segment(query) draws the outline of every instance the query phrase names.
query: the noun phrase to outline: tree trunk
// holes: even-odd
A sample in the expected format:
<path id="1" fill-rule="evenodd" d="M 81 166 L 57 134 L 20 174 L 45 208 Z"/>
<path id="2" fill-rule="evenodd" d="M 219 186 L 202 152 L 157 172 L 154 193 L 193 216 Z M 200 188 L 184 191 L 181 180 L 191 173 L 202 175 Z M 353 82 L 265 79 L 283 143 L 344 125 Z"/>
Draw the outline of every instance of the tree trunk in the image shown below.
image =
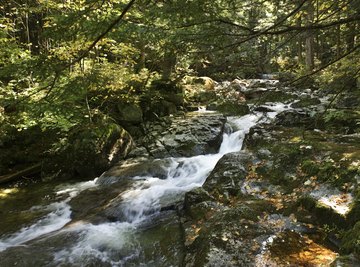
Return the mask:
<path id="1" fill-rule="evenodd" d="M 164 55 L 164 58 L 162 66 L 162 79 L 167 80 L 169 80 L 174 69 L 176 64 L 176 55 L 174 50 L 172 49 L 170 49 L 166 51 Z"/>
<path id="2" fill-rule="evenodd" d="M 145 47 L 145 42 L 141 40 L 140 43 L 140 55 L 137 64 L 135 66 L 135 72 L 138 73 L 144 68 L 147 66 L 145 64 L 146 60 L 146 54 L 145 50 L 146 46 Z"/>
<path id="3" fill-rule="evenodd" d="M 306 68 L 308 72 L 311 72 L 314 68 L 314 34 L 312 30 L 307 30 L 306 35 L 305 45 L 306 55 Z M 311 1 L 308 4 L 307 8 L 306 25 L 309 26 L 313 23 L 314 17 L 314 7 Z"/>
<path id="4" fill-rule="evenodd" d="M 348 24 L 348 31 L 346 35 L 346 43 L 347 49 L 348 51 L 354 48 L 355 44 L 355 40 L 357 29 L 356 30 L 357 22 L 353 22 Z"/>
<path id="5" fill-rule="evenodd" d="M 298 36 L 297 47 L 297 51 L 298 61 L 299 63 L 303 63 L 303 38 L 302 34 L 299 34 Z M 301 27 L 301 17 L 299 17 L 296 21 L 296 25 L 297 27 Z"/>

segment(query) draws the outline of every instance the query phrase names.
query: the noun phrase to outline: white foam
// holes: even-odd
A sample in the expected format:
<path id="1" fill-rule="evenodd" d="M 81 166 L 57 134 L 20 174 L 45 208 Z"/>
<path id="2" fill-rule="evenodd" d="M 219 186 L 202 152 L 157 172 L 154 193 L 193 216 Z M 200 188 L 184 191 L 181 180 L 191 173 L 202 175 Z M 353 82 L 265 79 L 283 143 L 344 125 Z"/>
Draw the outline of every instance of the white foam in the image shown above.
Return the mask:
<path id="1" fill-rule="evenodd" d="M 81 266 L 86 266 L 87 260 L 90 265 L 93 259 L 99 259 L 100 261 L 110 263 L 111 266 L 122 266 L 129 259 L 138 255 L 139 253 L 136 247 L 136 241 L 133 233 L 135 229 L 134 225 L 126 222 L 119 223 L 120 222 L 106 223 L 98 225 L 84 224 L 71 228 L 71 231 L 79 233 L 78 241 L 74 245 L 59 251 L 54 254 L 54 262 L 59 265 L 66 264 Z M 114 254 L 118 255 L 121 254 L 126 254 L 126 255 L 114 257 Z M 122 251 L 124 253 L 118 253 Z"/>
<path id="2" fill-rule="evenodd" d="M 52 203 L 48 205 L 40 206 L 34 206 L 29 210 L 41 210 L 49 213 L 44 217 L 40 219 L 30 226 L 25 227 L 13 234 L 5 238 L 0 240 L 0 252 L 5 250 L 10 247 L 14 246 L 18 246 L 43 235 L 60 229 L 69 222 L 71 221 L 70 214 L 71 216 L 71 211 L 68 202 L 82 191 L 88 188 L 95 186 L 95 180 L 89 181 L 71 185 L 61 186 L 56 193 L 58 195 L 62 195 L 66 194 L 67 198 L 61 201 Z"/>

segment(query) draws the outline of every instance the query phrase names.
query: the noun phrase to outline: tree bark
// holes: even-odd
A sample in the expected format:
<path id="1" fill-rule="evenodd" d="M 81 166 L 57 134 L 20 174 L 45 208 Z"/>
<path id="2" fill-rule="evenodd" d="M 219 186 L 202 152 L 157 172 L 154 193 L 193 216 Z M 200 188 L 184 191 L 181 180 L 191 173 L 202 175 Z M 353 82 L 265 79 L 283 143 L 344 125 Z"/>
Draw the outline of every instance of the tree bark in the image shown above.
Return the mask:
<path id="1" fill-rule="evenodd" d="M 175 68 L 176 62 L 176 55 L 174 49 L 169 48 L 166 52 L 165 51 L 162 67 L 162 79 L 165 80 L 169 80 Z"/>
<path id="2" fill-rule="evenodd" d="M 314 35 L 313 30 L 309 29 L 306 33 L 305 47 L 306 53 L 306 59 L 305 57 L 306 63 L 306 68 L 307 72 L 311 72 L 314 68 Z M 308 26 L 312 24 L 314 19 L 314 7 L 311 1 L 310 1 L 307 6 L 306 26 L 307 25 Z"/>
<path id="3" fill-rule="evenodd" d="M 303 38 L 302 34 L 300 34 L 298 35 L 297 50 L 297 54 L 299 63 L 303 64 Z M 301 17 L 299 17 L 296 21 L 296 25 L 297 27 L 301 27 L 301 23 L 302 23 Z"/>

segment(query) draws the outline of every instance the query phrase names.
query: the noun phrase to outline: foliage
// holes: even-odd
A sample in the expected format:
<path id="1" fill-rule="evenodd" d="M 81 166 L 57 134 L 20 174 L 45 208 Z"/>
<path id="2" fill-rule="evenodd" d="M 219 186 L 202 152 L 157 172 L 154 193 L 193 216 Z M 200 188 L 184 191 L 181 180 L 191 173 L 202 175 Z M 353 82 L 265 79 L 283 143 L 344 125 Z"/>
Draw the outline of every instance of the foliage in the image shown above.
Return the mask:
<path id="1" fill-rule="evenodd" d="M 66 138 L 73 129 L 82 125 L 96 124 L 100 118 L 106 117 L 118 124 L 118 103 L 139 104 L 145 111 L 165 105 L 167 110 L 174 111 L 171 94 L 175 93 L 180 97 L 180 92 L 170 92 L 154 89 L 155 80 L 177 82 L 186 74 L 210 76 L 220 79 L 231 79 L 235 77 L 254 78 L 265 72 L 291 72 L 301 75 L 308 74 L 310 70 L 305 58 L 313 57 L 315 68 L 334 62 L 318 76 L 316 81 L 325 88 L 331 87 L 338 91 L 347 90 L 354 91 L 360 62 L 357 48 L 359 12 L 359 2 L 342 0 L 335 4 L 326 0 L 319 0 L 315 10 L 308 1 L 261 0 L 251 1 L 202 0 L 198 1 L 137 1 L 118 23 L 113 24 L 123 12 L 129 2 L 124 0 L 104 1 L 89 0 L 85 1 L 31 0 L 27 1 L 6 1 L 0 5 L 0 143 L 15 132 L 20 132 L 36 126 L 43 132 L 54 131 L 59 133 L 59 137 Z M 306 43 L 314 43 L 312 54 Z M 335 116 L 329 114 L 326 119 L 331 122 Z M 170 112 L 162 110 L 154 113 L 168 114 Z M 175 99 L 179 106 L 182 101 Z"/>

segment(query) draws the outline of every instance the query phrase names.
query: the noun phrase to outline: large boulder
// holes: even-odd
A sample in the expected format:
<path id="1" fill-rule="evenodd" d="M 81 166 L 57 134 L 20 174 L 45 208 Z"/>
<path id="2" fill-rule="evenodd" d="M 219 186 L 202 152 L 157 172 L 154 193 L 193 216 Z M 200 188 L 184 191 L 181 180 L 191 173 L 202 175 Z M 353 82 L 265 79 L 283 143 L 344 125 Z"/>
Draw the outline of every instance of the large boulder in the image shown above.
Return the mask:
<path id="1" fill-rule="evenodd" d="M 252 156 L 247 153 L 243 152 L 236 152 L 234 153 L 230 153 L 223 156 L 216 165 L 214 169 L 210 174 L 206 180 L 203 186 L 204 189 L 218 199 L 221 198 L 223 202 L 226 197 L 228 201 L 231 196 L 236 196 L 241 194 L 241 188 L 245 178 L 247 174 L 247 167 L 252 160 Z"/>
<path id="2" fill-rule="evenodd" d="M 121 161 L 105 172 L 100 176 L 97 182 L 99 184 L 110 184 L 117 181 L 129 179 L 139 176 L 144 177 L 156 177 L 162 179 L 167 178 L 168 172 L 168 167 L 172 165 L 173 161 L 169 158 L 165 159 L 154 159 L 138 158 L 133 159 L 129 159 L 125 161 Z"/>
<path id="3" fill-rule="evenodd" d="M 236 204 L 233 208 L 225 210 L 221 212 L 217 212 L 206 220 L 204 218 L 193 226 L 195 230 L 190 227 L 186 228 L 187 252 L 185 259 L 185 266 L 255 266 L 255 257 L 261 247 L 260 244 L 265 241 L 270 231 L 258 223 L 258 216 L 267 208 L 265 203 L 247 201 L 249 202 Z M 209 211 L 211 214 L 211 207 Z"/>
<path id="4" fill-rule="evenodd" d="M 171 156 L 175 157 L 180 156 L 186 156 L 186 157 L 204 154 L 216 153 L 221 145 L 226 119 L 223 115 L 215 113 L 203 113 L 196 112 L 192 113 L 188 113 L 183 117 L 172 117 L 170 122 L 166 125 L 154 125 L 148 128 L 148 133 L 143 140 L 141 140 L 142 145 L 146 147 L 151 156 L 157 158 L 161 158 Z"/>
<path id="5" fill-rule="evenodd" d="M 249 109 L 248 105 L 244 103 L 233 101 L 225 101 L 215 106 L 215 109 L 223 114 L 227 116 L 242 116 L 248 114 L 250 110 Z"/>
<path id="6" fill-rule="evenodd" d="M 185 98 L 190 102 L 193 102 L 205 104 L 209 103 L 215 100 L 216 99 L 215 88 L 216 82 L 210 78 L 208 77 L 186 77 L 183 81 L 183 90 L 185 94 Z"/>
<path id="7" fill-rule="evenodd" d="M 143 112 L 140 106 L 136 104 L 132 103 L 129 103 L 123 102 L 119 104 L 118 105 L 118 119 L 121 123 L 134 124 L 138 124 L 142 122 L 143 120 Z"/>
<path id="8" fill-rule="evenodd" d="M 45 161 L 43 165 L 44 176 L 48 178 L 55 177 L 93 177 L 100 174 L 121 159 L 124 159 L 134 146 L 133 140 L 130 134 L 119 125 L 112 123 L 105 123 L 97 125 L 90 125 L 81 129 L 77 129 L 72 132 L 65 146 L 58 150 L 54 150 L 49 153 L 49 157 Z"/>

